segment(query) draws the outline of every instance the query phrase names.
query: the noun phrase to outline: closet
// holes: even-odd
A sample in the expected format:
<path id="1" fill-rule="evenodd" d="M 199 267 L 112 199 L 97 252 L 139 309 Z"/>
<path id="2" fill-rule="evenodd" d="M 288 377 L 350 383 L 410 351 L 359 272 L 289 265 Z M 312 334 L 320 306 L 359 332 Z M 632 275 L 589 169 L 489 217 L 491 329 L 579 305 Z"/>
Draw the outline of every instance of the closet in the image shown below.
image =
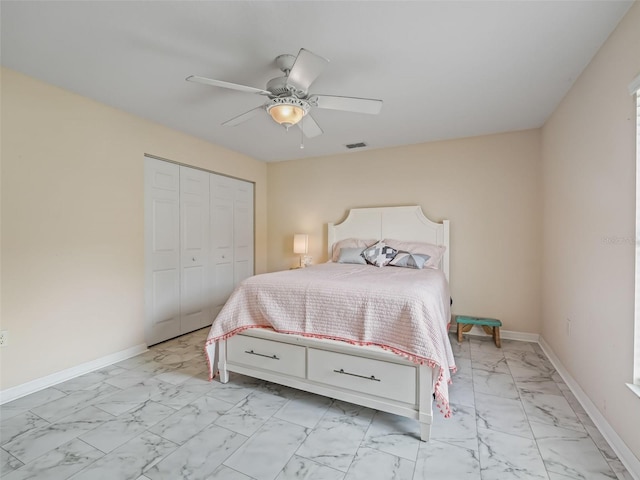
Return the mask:
<path id="1" fill-rule="evenodd" d="M 254 219 L 253 215 L 254 189 L 253 183 L 145 156 L 144 189 L 145 241 L 145 336 L 147 344 L 151 345 L 210 325 L 237 284 L 254 273 Z"/>

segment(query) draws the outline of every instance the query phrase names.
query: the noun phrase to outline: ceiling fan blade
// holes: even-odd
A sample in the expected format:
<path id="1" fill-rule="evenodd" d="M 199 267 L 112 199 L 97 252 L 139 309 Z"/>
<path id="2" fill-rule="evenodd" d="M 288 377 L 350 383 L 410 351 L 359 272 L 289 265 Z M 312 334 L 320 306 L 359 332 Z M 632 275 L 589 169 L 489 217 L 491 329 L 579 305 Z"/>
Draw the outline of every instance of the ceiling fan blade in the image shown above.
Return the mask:
<path id="1" fill-rule="evenodd" d="M 307 138 L 312 138 L 320 135 L 324 132 L 310 114 L 306 114 L 297 124 Z"/>
<path id="2" fill-rule="evenodd" d="M 303 48 L 299 52 L 293 65 L 288 75 L 287 84 L 291 84 L 297 88 L 306 92 L 309 87 L 322 72 L 325 68 L 329 61 Z"/>
<path id="3" fill-rule="evenodd" d="M 250 119 L 256 115 L 262 110 L 264 110 L 264 106 L 260 106 L 255 108 L 233 118 L 222 123 L 223 126 L 235 126 L 240 124 Z"/>
<path id="4" fill-rule="evenodd" d="M 252 87 L 208 78 L 197 76 L 191 75 L 186 78 L 187 82 L 188 81 L 225 88 L 230 89 L 241 91 L 249 93 L 254 93 L 264 95 L 272 95 L 269 91 Z"/>
<path id="5" fill-rule="evenodd" d="M 314 104 L 317 108 L 339 110 L 346 111 L 369 114 L 378 114 L 381 110 L 383 102 L 382 100 L 362 98 L 324 95 L 312 95 L 309 99 L 310 103 Z"/>

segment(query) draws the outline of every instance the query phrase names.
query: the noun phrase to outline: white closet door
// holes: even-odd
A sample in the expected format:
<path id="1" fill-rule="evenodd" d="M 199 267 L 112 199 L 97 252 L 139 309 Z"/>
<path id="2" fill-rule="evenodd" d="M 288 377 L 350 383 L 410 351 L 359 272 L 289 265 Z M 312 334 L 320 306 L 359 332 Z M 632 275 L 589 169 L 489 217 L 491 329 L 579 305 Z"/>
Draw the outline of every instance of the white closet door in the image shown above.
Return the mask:
<path id="1" fill-rule="evenodd" d="M 148 344 L 151 345 L 179 335 L 181 331 L 180 320 L 180 252 L 179 229 L 179 166 L 149 158 L 145 158 L 145 334 Z"/>
<path id="2" fill-rule="evenodd" d="M 238 283 L 254 273 L 253 200 L 254 194 L 252 183 L 145 157 L 145 335 L 149 346 L 210 325 Z"/>
<path id="3" fill-rule="evenodd" d="M 254 202 L 254 187 L 252 183 L 238 180 L 234 180 L 235 186 L 234 227 L 234 286 L 239 284 L 243 280 L 254 274 L 254 214 L 253 210 Z"/>
<path id="4" fill-rule="evenodd" d="M 181 320 L 181 326 L 180 333 L 187 333 L 212 324 L 210 302 L 208 295 L 209 217 L 209 181 L 210 173 L 186 167 L 180 167 L 180 219 L 181 251 L 181 296 L 180 300 Z"/>
<path id="5" fill-rule="evenodd" d="M 212 174 L 210 178 L 210 209 L 211 221 L 210 225 L 211 245 L 211 284 L 212 314 L 214 319 L 233 290 L 235 284 L 234 277 L 234 213 L 235 187 L 233 179 L 219 175 Z"/>

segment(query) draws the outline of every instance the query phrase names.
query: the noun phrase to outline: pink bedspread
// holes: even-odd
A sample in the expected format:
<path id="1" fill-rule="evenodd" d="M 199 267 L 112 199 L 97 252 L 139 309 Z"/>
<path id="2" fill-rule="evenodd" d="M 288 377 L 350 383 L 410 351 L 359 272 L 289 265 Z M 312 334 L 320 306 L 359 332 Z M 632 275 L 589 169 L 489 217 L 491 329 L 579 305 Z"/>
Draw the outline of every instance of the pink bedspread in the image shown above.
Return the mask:
<path id="1" fill-rule="evenodd" d="M 445 416 L 449 416 L 448 388 L 455 365 L 447 331 L 450 318 L 449 288 L 444 274 L 439 270 L 427 269 L 419 270 L 395 267 L 376 267 L 365 265 L 327 263 L 306 268 L 260 275 L 248 278 L 235 290 L 213 323 L 205 347 L 208 358 L 211 378 L 215 374 L 213 348 L 215 343 L 250 328 L 270 328 L 278 332 L 344 341 L 358 345 L 374 345 L 394 352 L 416 363 L 429 365 L 439 373 L 434 389 L 438 405 Z"/>

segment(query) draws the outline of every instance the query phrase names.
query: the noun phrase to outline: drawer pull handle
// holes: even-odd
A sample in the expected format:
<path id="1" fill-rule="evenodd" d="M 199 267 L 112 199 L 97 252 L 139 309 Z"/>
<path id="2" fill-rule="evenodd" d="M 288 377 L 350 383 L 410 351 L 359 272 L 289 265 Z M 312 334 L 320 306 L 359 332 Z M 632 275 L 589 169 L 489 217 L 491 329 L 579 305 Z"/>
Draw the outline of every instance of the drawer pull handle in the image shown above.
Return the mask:
<path id="1" fill-rule="evenodd" d="M 245 351 L 245 353 L 259 356 L 272 359 L 279 360 L 281 359 L 275 355 L 267 355 L 259 353 L 257 353 L 252 350 L 248 351 Z"/>
<path id="2" fill-rule="evenodd" d="M 379 382 L 382 381 L 374 376 L 375 375 L 367 376 L 362 375 L 346 372 L 345 372 L 343 368 L 339 370 L 333 370 L 335 373 L 348 375 L 365 379 Z"/>

